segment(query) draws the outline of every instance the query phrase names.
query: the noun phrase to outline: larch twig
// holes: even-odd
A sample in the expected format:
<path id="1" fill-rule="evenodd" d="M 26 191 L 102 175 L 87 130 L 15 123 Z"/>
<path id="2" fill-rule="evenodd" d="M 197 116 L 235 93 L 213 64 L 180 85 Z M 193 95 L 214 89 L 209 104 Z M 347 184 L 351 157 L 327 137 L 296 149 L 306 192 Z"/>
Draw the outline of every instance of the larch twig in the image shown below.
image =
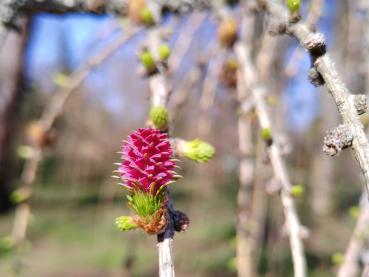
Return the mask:
<path id="1" fill-rule="evenodd" d="M 354 98 L 345 84 L 339 76 L 333 61 L 326 51 L 326 43 L 323 35 L 312 31 L 310 27 L 306 23 L 299 21 L 291 21 L 289 13 L 286 7 L 276 1 L 268 0 L 264 0 L 260 3 L 270 15 L 278 19 L 285 29 L 288 34 L 296 38 L 303 47 L 309 51 L 314 67 L 323 79 L 329 92 L 330 92 L 335 102 L 342 119 L 345 127 L 352 137 L 352 149 L 362 171 L 365 179 L 365 185 L 368 192 L 369 186 L 369 144 L 362 125 L 359 119 L 357 110 L 355 106 Z"/>
<path id="2" fill-rule="evenodd" d="M 291 183 L 289 179 L 285 163 L 284 162 L 279 147 L 274 143 L 272 141 L 268 148 L 268 154 L 275 174 L 282 186 L 280 194 L 282 204 L 286 221 L 286 226 L 288 233 L 292 255 L 294 270 L 294 276 L 298 277 L 302 277 L 306 276 L 306 262 L 303 243 L 301 236 L 301 231 L 302 229 L 295 205 L 295 201 L 291 195 Z M 265 94 L 265 89 L 259 81 L 257 74 L 257 71 L 251 59 L 251 50 L 249 46 L 241 41 L 237 43 L 234 47 L 238 62 L 240 63 L 243 78 L 255 102 L 255 108 L 259 123 L 261 128 L 271 130 L 271 121 L 268 112 L 267 106 L 264 98 Z"/>
<path id="3" fill-rule="evenodd" d="M 175 234 L 174 225 L 174 220 L 172 211 L 174 210 L 169 189 L 167 189 L 167 197 L 168 201 L 167 206 L 169 215 L 168 218 L 168 223 L 166 228 L 163 233 L 159 234 L 157 237 L 158 242 L 157 245 L 158 251 L 159 273 L 160 277 L 175 277 L 173 250 L 173 239 Z M 151 94 L 150 107 L 162 106 L 167 107 L 169 95 L 169 91 L 164 69 L 159 66 L 158 71 L 159 72 L 149 77 L 149 85 Z M 148 47 L 150 51 L 156 59 L 161 40 L 160 35 L 160 26 L 155 26 L 149 31 L 148 38 Z M 160 14 L 160 6 L 156 3 L 150 3 L 150 8 L 154 15 L 156 22 L 160 22 L 161 17 Z"/>

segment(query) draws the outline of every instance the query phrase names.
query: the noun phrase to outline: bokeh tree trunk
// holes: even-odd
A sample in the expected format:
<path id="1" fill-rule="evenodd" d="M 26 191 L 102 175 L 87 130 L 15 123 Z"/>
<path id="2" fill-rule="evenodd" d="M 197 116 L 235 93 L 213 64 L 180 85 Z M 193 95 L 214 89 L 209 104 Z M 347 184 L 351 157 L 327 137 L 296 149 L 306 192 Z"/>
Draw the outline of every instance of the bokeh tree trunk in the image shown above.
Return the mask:
<path id="1" fill-rule="evenodd" d="M 15 131 L 17 124 L 17 116 L 22 98 L 22 84 L 23 74 L 24 52 L 27 41 L 27 37 L 29 20 L 23 20 L 19 23 L 22 30 L 21 34 L 13 32 L 9 33 L 3 47 L 0 51 L 0 138 L 0 212 L 7 210 L 10 206 L 8 197 L 11 187 L 14 159 L 14 141 Z"/>

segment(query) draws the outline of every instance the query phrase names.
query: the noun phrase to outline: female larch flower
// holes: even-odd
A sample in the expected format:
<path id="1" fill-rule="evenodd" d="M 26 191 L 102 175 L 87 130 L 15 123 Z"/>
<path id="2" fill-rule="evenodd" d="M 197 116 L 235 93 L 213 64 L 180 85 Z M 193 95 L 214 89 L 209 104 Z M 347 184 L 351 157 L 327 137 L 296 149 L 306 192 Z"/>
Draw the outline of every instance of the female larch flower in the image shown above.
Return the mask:
<path id="1" fill-rule="evenodd" d="M 167 225 L 168 221 L 167 197 L 165 191 L 166 186 L 174 181 L 173 180 L 176 176 L 174 171 L 175 163 L 172 157 L 173 152 L 167 134 L 162 133 L 158 130 L 149 128 L 145 129 L 141 128 L 129 135 L 123 146 L 122 157 L 122 161 L 119 166 L 118 171 L 120 176 L 123 180 L 125 185 L 132 194 L 127 195 L 129 208 L 134 212 L 134 216 L 121 216 L 116 219 L 116 226 L 122 231 L 134 229 L 139 227 L 149 234 L 157 234 L 163 231 Z"/>
<path id="2" fill-rule="evenodd" d="M 166 133 L 162 133 L 158 130 L 149 128 L 145 129 L 141 128 L 129 135 L 127 140 L 123 146 L 122 157 L 122 161 L 118 171 L 120 176 L 123 180 L 126 187 L 130 190 L 136 190 L 140 192 L 145 192 L 154 195 L 164 186 L 168 185 L 173 180 L 175 173 L 174 171 L 175 163 L 172 158 L 173 151 Z"/>

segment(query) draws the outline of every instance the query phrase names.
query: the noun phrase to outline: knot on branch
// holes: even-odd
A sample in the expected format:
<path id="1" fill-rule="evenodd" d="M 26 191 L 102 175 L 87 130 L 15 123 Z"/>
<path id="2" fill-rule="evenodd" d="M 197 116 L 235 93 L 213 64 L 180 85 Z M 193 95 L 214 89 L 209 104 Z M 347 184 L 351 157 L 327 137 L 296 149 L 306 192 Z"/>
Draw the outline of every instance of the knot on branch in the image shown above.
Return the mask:
<path id="1" fill-rule="evenodd" d="M 366 112 L 367 110 L 367 99 L 366 95 L 362 94 L 357 94 L 359 95 L 353 95 L 354 103 L 355 107 L 357 111 L 358 115 L 360 115 Z"/>
<path id="2" fill-rule="evenodd" d="M 287 24 L 285 22 L 281 22 L 273 25 L 272 26 L 270 30 L 268 32 L 271 36 L 275 36 L 285 34 L 287 31 Z"/>
<path id="3" fill-rule="evenodd" d="M 311 84 L 312 84 L 316 87 L 318 87 L 324 85 L 325 82 L 322 76 L 317 70 L 315 67 L 311 67 L 309 70 L 308 74 L 308 78 Z"/>
<path id="4" fill-rule="evenodd" d="M 327 132 L 324 138 L 323 152 L 331 156 L 334 156 L 338 154 L 341 150 L 346 148 L 352 145 L 353 137 L 353 135 L 346 124 L 340 124 L 340 125 L 333 129 Z"/>
<path id="5" fill-rule="evenodd" d="M 171 210 L 171 214 L 173 222 L 174 230 L 177 232 L 182 232 L 186 231 L 189 225 L 190 221 L 188 217 L 185 213 L 182 212 L 177 210 L 173 210 L 172 212 Z"/>
<path id="6" fill-rule="evenodd" d="M 291 15 L 289 19 L 289 23 L 293 24 L 299 22 L 301 20 L 301 16 L 299 12 L 295 12 L 292 14 Z"/>
<path id="7" fill-rule="evenodd" d="M 326 41 L 324 35 L 321 33 L 312 33 L 307 36 L 307 37 L 303 42 L 303 46 L 309 51 L 313 58 L 314 59 L 318 58 L 326 53 Z"/>

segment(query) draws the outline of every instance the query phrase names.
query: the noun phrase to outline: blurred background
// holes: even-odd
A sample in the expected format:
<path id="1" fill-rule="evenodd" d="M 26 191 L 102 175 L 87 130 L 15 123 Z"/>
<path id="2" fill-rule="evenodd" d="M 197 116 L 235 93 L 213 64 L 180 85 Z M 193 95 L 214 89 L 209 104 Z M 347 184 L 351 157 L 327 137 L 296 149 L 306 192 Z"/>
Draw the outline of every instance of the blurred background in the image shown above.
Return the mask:
<path id="1" fill-rule="evenodd" d="M 148 79 L 140 76 L 137 52 L 147 39 L 147 30 L 139 31 L 114 51 L 110 57 L 87 70 L 88 75 L 79 87 L 70 95 L 53 127 L 53 143 L 45 148 L 33 188 L 31 217 L 26 242 L 16 252 L 9 247 L 7 237 L 11 233 L 17 199 L 12 193 L 22 185 L 20 177 L 29 151 L 26 133 L 31 123 L 39 118 L 54 95 L 67 87 L 75 72 L 86 65 L 91 58 L 100 55 L 121 37 L 133 31 L 128 19 L 115 16 L 72 13 L 56 15 L 42 13 L 17 18 L 16 23 L 21 31 L 9 33 L 0 52 L 0 232 L 2 238 L 0 250 L 0 276 L 157 276 L 156 236 L 148 236 L 141 231 L 121 233 L 114 226 L 115 217 L 129 213 L 125 198 L 126 192 L 112 176 L 122 143 L 130 132 L 145 125 L 149 107 Z M 221 49 L 217 41 L 217 18 L 211 12 L 203 11 L 181 15 L 165 14 L 161 24 L 172 50 L 168 79 L 171 90 L 169 109 L 172 122 L 170 135 L 187 139 L 199 137 L 211 143 L 216 149 L 216 157 L 207 164 L 196 164 L 183 159 L 180 174 L 185 177 L 172 186 L 175 207 L 187 213 L 192 222 L 187 232 L 175 236 L 175 263 L 177 276 L 235 276 L 237 197 L 239 182 L 239 159 L 237 124 L 239 113 L 236 88 L 224 79 L 224 62 L 232 56 L 232 51 Z M 358 167 L 349 150 L 334 158 L 327 157 L 321 151 L 324 133 L 336 126 L 340 119 L 333 101 L 325 88 L 314 88 L 307 79 L 310 62 L 309 58 L 293 39 L 286 36 L 269 36 L 268 31 L 273 28 L 273 20 L 257 14 L 254 39 L 254 57 L 257 64 L 262 64 L 260 71 L 261 80 L 268 89 L 268 101 L 278 141 L 282 147 L 292 184 L 302 186 L 305 193 L 296 199 L 301 222 L 310 230 L 305 242 L 310 276 L 334 276 L 355 225 L 363 181 Z M 369 89 L 369 8 L 366 1 L 332 0 L 302 1 L 302 16 L 313 23 L 325 34 L 340 75 L 354 93 L 366 93 Z M 260 226 L 257 243 L 257 276 L 293 276 L 288 238 L 283 228 L 284 218 L 278 193 L 271 193 L 274 181 L 265 146 L 259 135 L 257 120 L 251 111 L 250 116 L 255 170 L 252 183 L 259 188 L 257 197 Z M 236 4 L 232 9 L 236 18 L 240 17 L 240 7 Z M 364 125 L 368 121 L 365 113 L 362 117 Z"/>

